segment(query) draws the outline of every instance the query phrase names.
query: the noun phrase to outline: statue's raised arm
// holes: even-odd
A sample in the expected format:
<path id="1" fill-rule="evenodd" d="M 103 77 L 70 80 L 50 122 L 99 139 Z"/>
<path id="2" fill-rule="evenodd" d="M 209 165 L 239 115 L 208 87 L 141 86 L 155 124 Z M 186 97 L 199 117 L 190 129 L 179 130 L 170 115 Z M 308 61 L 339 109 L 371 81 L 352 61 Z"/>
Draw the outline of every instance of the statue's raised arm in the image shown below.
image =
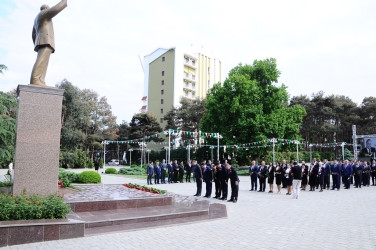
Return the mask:
<path id="1" fill-rule="evenodd" d="M 67 7 L 67 0 L 62 0 L 57 4 L 51 8 L 45 4 L 40 7 L 40 12 L 35 19 L 32 33 L 32 37 L 34 44 L 34 49 L 38 54 L 37 59 L 34 65 L 31 76 L 30 83 L 31 85 L 46 86 L 45 82 L 45 78 L 47 70 L 49 59 L 52 52 L 53 54 L 55 50 L 54 31 L 53 27 L 52 18 L 54 17 L 65 8 Z"/>

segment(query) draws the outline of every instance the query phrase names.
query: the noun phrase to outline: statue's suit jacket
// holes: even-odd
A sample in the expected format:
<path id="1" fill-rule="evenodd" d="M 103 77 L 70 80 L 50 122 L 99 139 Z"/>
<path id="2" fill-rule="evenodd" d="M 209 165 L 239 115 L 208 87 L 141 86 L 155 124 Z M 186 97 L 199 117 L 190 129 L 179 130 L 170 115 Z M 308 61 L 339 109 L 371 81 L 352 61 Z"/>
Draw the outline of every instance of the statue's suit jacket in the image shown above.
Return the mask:
<path id="1" fill-rule="evenodd" d="M 55 50 L 54 33 L 52 19 L 55 16 L 64 9 L 67 5 L 67 0 L 61 0 L 58 4 L 48 9 L 43 10 L 39 13 L 35 19 L 32 34 L 34 45 L 34 51 L 38 51 L 40 47 L 46 46 L 50 46 L 52 49 L 52 54 Z"/>

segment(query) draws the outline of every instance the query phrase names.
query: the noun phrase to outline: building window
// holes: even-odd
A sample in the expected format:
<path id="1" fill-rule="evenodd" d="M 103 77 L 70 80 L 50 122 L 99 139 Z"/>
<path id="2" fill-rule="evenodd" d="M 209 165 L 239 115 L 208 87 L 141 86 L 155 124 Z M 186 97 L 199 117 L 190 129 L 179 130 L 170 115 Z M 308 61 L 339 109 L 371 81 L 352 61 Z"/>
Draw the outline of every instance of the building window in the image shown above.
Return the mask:
<path id="1" fill-rule="evenodd" d="M 162 76 L 164 76 L 165 72 L 163 70 L 162 72 Z"/>
<path id="2" fill-rule="evenodd" d="M 210 73 L 210 67 L 208 67 L 208 73 Z"/>
<path id="3" fill-rule="evenodd" d="M 192 65 L 195 66 L 195 60 L 192 60 Z"/>
<path id="4" fill-rule="evenodd" d="M 186 90 L 185 95 L 187 98 L 188 96 L 188 92 Z"/>
<path id="5" fill-rule="evenodd" d="M 161 104 L 164 104 L 164 99 L 161 99 Z"/>
<path id="6" fill-rule="evenodd" d="M 162 118 L 160 118 L 160 123 L 163 123 L 164 121 L 164 119 Z"/>
<path id="7" fill-rule="evenodd" d="M 162 57 L 162 62 L 166 61 L 165 60 L 165 57 Z"/>
<path id="8" fill-rule="evenodd" d="M 165 83 L 163 79 L 161 82 L 161 85 L 164 85 Z"/>
<path id="9" fill-rule="evenodd" d="M 208 87 L 212 86 L 211 85 L 210 80 L 208 80 Z"/>
<path id="10" fill-rule="evenodd" d="M 164 110 L 162 108 L 161 110 L 161 114 L 163 114 Z"/>
<path id="11" fill-rule="evenodd" d="M 165 94 L 164 93 L 164 90 L 161 90 L 161 95 Z"/>

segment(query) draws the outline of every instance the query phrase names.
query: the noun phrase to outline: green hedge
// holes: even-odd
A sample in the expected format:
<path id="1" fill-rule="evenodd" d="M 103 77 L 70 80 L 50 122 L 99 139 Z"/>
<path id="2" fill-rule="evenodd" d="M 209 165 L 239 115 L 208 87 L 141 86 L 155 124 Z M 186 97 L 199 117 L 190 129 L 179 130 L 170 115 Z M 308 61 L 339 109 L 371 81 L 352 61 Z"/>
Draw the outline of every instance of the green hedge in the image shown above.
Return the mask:
<path id="1" fill-rule="evenodd" d="M 67 171 L 64 169 L 60 168 L 59 171 L 58 179 L 62 182 L 65 187 L 69 187 L 72 182 L 79 182 L 78 174 L 74 172 L 68 171 Z"/>
<path id="2" fill-rule="evenodd" d="M 105 171 L 106 174 L 114 174 L 118 171 L 114 168 L 107 168 Z"/>
<path id="3" fill-rule="evenodd" d="M 6 181 L 4 182 L 0 181 L 0 187 L 4 187 L 13 186 L 13 182 L 11 181 Z"/>
<path id="4" fill-rule="evenodd" d="M 46 219 L 66 218 L 66 214 L 70 212 L 70 205 L 63 203 L 62 197 L 54 195 L 50 195 L 46 197 L 38 196 L 35 195 L 31 196 L 27 196 L 24 192 L 24 194 L 17 196 L 2 194 L 0 194 L 0 221 L 19 220 Z"/>
<path id="5" fill-rule="evenodd" d="M 135 167 L 133 168 L 121 168 L 118 173 L 120 174 L 131 175 L 142 175 L 146 173 L 145 169 L 139 167 Z"/>
<path id="6" fill-rule="evenodd" d="M 78 175 L 79 182 L 82 183 L 100 183 L 101 181 L 101 177 L 99 173 L 92 171 L 84 171 Z"/>

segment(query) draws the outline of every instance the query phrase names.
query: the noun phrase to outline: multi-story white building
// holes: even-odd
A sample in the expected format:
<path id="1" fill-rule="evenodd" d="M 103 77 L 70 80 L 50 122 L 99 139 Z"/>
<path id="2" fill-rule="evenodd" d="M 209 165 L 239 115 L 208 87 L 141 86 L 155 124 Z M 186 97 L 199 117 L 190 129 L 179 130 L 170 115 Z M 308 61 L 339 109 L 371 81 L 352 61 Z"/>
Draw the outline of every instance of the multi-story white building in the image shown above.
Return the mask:
<path id="1" fill-rule="evenodd" d="M 200 98 L 206 98 L 206 95 L 214 83 L 221 82 L 221 61 L 212 53 L 202 48 L 186 47 L 174 47 L 176 48 L 165 49 L 159 48 L 152 53 L 144 57 L 143 63 L 144 75 L 144 91 L 142 111 L 146 111 L 155 115 L 163 128 L 166 124 L 163 119 L 164 115 L 170 111 L 174 107 L 178 107 L 182 97 L 186 97 L 191 99 Z"/>

